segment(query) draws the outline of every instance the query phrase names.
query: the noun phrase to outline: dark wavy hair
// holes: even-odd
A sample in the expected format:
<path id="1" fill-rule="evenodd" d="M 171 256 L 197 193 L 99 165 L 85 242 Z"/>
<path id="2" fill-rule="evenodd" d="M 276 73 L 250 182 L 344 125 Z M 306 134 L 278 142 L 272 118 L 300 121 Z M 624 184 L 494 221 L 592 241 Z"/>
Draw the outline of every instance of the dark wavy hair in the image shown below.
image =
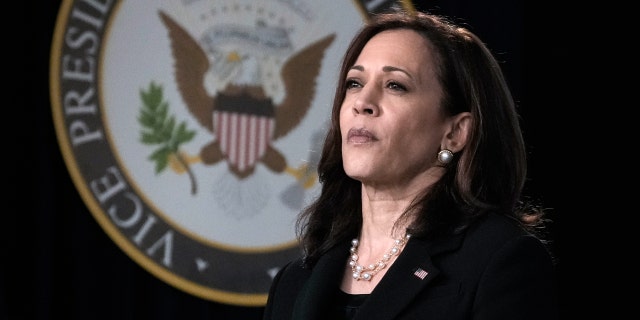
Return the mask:
<path id="1" fill-rule="evenodd" d="M 413 237 L 436 238 L 457 232 L 491 211 L 508 216 L 533 233 L 542 226 L 544 210 L 536 205 L 524 202 L 521 197 L 527 174 L 526 151 L 515 103 L 500 66 L 486 45 L 474 34 L 467 29 L 453 24 L 447 17 L 421 12 L 394 11 L 373 15 L 352 40 L 343 58 L 333 103 L 330 127 L 326 136 L 318 168 L 319 180 L 322 186 L 320 196 L 298 215 L 296 231 L 305 255 L 305 263 L 312 265 L 325 251 L 358 235 L 361 225 L 361 183 L 347 176 L 343 168 L 339 116 L 346 89 L 346 73 L 354 64 L 365 44 L 375 35 L 385 30 L 398 29 L 414 30 L 427 40 L 436 57 L 437 75 L 444 91 L 441 106 L 449 116 L 469 111 L 473 118 L 470 135 L 464 148 L 454 156 L 441 179 L 418 196 L 399 220 L 412 221 L 408 228 Z"/>

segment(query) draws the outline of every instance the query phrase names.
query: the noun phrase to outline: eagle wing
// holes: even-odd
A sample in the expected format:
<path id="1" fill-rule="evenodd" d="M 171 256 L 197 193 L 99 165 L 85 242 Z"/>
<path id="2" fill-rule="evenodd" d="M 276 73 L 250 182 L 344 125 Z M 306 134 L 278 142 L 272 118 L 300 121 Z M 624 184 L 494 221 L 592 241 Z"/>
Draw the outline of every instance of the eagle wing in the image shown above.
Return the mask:
<path id="1" fill-rule="evenodd" d="M 209 67 L 209 62 L 206 54 L 201 47 L 189 33 L 165 13 L 161 11 L 159 13 L 161 19 L 168 31 L 171 44 L 172 53 L 175 61 L 174 66 L 175 77 L 179 91 L 188 109 L 200 124 L 213 131 L 212 113 L 215 107 L 214 102 L 214 98 L 209 95 L 204 86 L 204 77 Z"/>
<path id="2" fill-rule="evenodd" d="M 316 79 L 319 73 L 323 56 L 326 50 L 335 38 L 335 34 L 331 34 L 300 51 L 288 60 L 281 72 L 285 87 L 286 96 L 283 101 L 276 109 L 276 125 L 272 139 L 275 140 L 285 135 L 300 122 L 310 108 L 316 87 Z"/>

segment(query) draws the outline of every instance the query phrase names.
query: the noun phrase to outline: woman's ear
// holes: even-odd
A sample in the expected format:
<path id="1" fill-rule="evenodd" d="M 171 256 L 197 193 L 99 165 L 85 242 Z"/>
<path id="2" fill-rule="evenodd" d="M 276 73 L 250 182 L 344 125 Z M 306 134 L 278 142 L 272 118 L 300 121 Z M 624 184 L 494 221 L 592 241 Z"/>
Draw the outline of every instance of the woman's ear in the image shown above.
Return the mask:
<path id="1" fill-rule="evenodd" d="M 449 131 L 445 135 L 443 143 L 443 147 L 455 153 L 463 149 L 466 144 L 469 137 L 473 122 L 472 116 L 470 112 L 462 112 L 450 118 L 450 122 Z"/>

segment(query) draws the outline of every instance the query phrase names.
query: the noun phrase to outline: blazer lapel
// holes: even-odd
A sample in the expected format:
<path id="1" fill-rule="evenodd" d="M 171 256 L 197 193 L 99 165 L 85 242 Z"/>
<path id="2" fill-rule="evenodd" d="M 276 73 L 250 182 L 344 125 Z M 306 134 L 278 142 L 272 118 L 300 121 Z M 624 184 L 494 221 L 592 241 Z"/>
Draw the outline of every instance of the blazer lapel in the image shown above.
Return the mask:
<path id="1" fill-rule="evenodd" d="M 371 294 L 359 310 L 355 320 L 368 319 L 394 319 L 420 291 L 424 289 L 441 271 L 432 263 L 432 257 L 442 252 L 452 250 L 460 245 L 462 237 L 457 236 L 454 241 L 440 242 L 436 243 L 423 241 L 419 239 L 411 239 Z"/>
<path id="2" fill-rule="evenodd" d="M 341 282 L 349 253 L 349 242 L 335 247 L 322 256 L 314 267 L 310 277 L 300 292 L 295 304 L 293 312 L 292 319 L 306 320 L 319 319 L 323 319 L 322 315 L 326 313 L 328 308 L 333 308 L 334 298 Z"/>

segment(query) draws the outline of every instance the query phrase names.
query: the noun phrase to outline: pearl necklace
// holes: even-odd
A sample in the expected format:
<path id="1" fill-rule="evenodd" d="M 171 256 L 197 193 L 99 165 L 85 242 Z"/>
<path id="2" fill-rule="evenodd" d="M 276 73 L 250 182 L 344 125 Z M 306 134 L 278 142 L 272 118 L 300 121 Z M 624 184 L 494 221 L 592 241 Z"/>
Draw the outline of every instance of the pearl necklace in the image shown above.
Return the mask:
<path id="1" fill-rule="evenodd" d="M 394 240 L 394 246 L 390 249 L 388 253 L 383 256 L 381 260 L 374 264 L 370 264 L 367 268 L 357 263 L 359 257 L 357 253 L 357 248 L 359 243 L 359 239 L 353 239 L 351 249 L 350 247 L 351 257 L 349 262 L 352 272 L 352 276 L 356 281 L 363 280 L 370 281 L 372 277 L 387 266 L 387 262 L 393 257 L 399 254 L 410 237 L 410 234 L 407 234 L 402 238 Z"/>

